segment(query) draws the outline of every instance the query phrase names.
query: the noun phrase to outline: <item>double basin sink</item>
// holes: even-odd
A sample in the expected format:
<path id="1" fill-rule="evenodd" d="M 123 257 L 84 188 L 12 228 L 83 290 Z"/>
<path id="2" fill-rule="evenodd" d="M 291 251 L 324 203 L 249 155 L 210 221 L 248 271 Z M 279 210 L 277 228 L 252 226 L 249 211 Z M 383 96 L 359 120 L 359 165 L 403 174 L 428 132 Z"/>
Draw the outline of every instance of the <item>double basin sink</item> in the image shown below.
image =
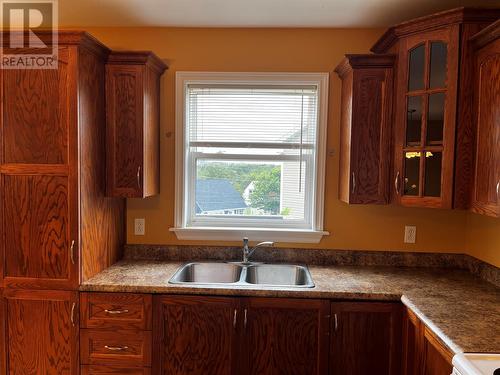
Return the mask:
<path id="1" fill-rule="evenodd" d="M 218 286 L 222 285 L 241 286 L 252 286 L 310 288 L 314 287 L 314 283 L 307 267 L 302 265 L 280 264 L 254 263 L 247 264 L 243 263 L 223 262 L 192 262 L 184 265 L 173 275 L 169 282 L 173 284 L 206 285 L 211 285 Z"/>

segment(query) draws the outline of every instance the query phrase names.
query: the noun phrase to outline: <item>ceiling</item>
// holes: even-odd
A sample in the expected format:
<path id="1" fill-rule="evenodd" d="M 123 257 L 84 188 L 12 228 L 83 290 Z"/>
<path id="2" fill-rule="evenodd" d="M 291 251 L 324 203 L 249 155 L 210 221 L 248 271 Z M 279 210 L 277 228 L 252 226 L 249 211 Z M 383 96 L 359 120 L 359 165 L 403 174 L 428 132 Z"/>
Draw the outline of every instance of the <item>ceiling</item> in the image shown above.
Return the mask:
<path id="1" fill-rule="evenodd" d="M 74 27 L 108 26 L 113 27 L 175 26 L 180 27 L 373 27 L 386 26 L 419 16 L 442 10 L 460 6 L 500 6 L 500 0 L 79 0 L 59 0 L 59 22 L 61 26 Z"/>

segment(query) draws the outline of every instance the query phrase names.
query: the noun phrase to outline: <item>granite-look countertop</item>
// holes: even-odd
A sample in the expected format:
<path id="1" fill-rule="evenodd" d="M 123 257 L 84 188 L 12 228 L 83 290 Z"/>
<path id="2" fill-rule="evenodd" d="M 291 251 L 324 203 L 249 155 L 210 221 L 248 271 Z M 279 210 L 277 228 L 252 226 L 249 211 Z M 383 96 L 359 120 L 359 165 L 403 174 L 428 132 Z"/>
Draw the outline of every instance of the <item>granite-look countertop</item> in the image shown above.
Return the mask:
<path id="1" fill-rule="evenodd" d="M 81 287 L 81 291 L 218 295 L 280 297 L 315 298 L 355 300 L 401 301 L 407 306 L 448 345 L 453 352 L 471 352 L 500 353 L 500 289 L 463 270 L 432 268 L 388 267 L 372 266 L 308 266 L 316 287 L 303 289 L 291 288 L 275 288 L 251 286 L 227 286 L 213 287 L 189 285 L 169 284 L 169 280 L 182 262 L 125 260 L 117 263 L 84 283 Z"/>

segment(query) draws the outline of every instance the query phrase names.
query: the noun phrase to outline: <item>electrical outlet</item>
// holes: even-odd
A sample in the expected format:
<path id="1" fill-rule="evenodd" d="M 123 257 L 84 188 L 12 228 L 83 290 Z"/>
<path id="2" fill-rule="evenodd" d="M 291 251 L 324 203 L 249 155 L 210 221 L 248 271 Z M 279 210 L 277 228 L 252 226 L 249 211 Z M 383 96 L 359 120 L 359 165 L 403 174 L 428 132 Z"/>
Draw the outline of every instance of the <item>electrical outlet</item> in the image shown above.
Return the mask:
<path id="1" fill-rule="evenodd" d="M 416 243 L 416 226 L 405 226 L 405 232 L 404 239 L 404 243 L 409 243 L 413 244 Z"/>
<path id="2" fill-rule="evenodd" d="M 134 234 L 137 235 L 145 235 L 145 219 L 143 218 L 136 218 L 134 222 Z"/>

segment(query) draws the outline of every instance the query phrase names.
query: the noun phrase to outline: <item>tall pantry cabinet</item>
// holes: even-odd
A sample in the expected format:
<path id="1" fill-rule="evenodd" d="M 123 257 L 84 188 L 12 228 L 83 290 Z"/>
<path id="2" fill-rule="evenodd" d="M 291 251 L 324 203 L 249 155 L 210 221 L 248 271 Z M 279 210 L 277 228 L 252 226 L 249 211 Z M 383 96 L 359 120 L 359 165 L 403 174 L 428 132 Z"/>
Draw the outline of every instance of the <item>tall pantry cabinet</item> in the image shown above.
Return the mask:
<path id="1" fill-rule="evenodd" d="M 5 366 L 7 373 L 78 374 L 78 285 L 110 265 L 118 258 L 123 238 L 124 200 L 117 198 L 106 198 L 105 184 L 105 62 L 110 51 L 85 32 L 59 32 L 58 69 L 44 70 L 31 69 L 19 70 L 0 70 L 0 182 L 1 186 L 0 203 L 0 287 L 4 289 L 0 313 L 4 330 L 0 343 L 4 342 L 0 363 L 0 367 Z"/>

